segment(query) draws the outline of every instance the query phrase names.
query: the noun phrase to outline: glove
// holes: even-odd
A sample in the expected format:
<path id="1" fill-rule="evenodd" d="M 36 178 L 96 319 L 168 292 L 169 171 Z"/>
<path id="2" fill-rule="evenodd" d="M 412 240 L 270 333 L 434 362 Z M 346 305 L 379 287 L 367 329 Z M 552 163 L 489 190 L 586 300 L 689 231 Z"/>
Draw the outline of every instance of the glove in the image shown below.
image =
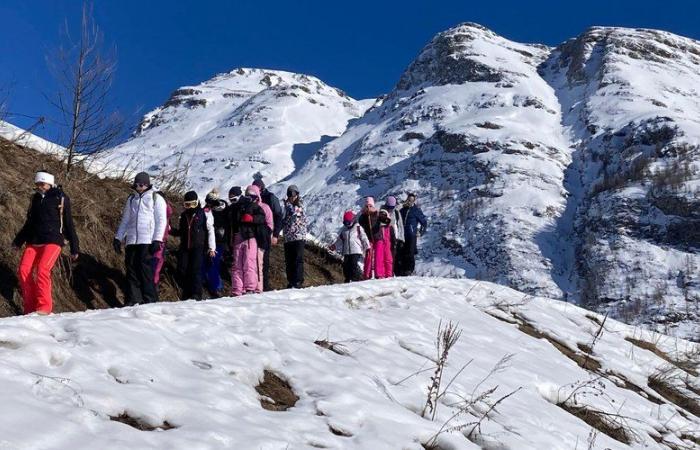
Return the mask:
<path id="1" fill-rule="evenodd" d="M 158 252 L 161 248 L 162 244 L 162 242 L 153 240 L 149 247 L 149 252 L 152 256 L 153 255 Z"/>
<path id="2" fill-rule="evenodd" d="M 250 214 L 246 213 L 242 215 L 241 220 L 244 223 L 252 223 L 253 221 L 253 216 Z"/>
<path id="3" fill-rule="evenodd" d="M 115 238 L 113 241 L 113 247 L 115 251 L 117 254 L 121 254 L 122 252 L 121 242 L 119 239 Z"/>
<path id="4" fill-rule="evenodd" d="M 423 236 L 426 231 L 426 229 L 422 227 L 418 230 L 418 234 L 419 236 Z"/>

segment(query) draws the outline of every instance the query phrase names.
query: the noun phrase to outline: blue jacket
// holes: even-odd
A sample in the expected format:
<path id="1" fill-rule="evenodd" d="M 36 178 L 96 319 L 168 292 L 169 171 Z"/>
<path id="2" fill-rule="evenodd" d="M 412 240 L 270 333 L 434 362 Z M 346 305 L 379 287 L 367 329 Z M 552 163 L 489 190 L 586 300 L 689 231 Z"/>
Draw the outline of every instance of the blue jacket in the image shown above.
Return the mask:
<path id="1" fill-rule="evenodd" d="M 424 232 L 427 227 L 427 220 L 420 207 L 415 205 L 411 207 L 403 206 L 400 211 L 401 217 L 404 223 L 404 230 L 405 236 L 413 237 L 417 235 L 419 223 Z"/>

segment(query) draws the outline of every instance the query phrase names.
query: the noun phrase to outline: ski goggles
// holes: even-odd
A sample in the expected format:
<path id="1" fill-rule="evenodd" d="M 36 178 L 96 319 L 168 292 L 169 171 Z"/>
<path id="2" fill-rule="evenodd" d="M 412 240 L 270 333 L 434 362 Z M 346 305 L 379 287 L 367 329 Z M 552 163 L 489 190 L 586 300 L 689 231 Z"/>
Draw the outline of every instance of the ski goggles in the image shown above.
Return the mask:
<path id="1" fill-rule="evenodd" d="M 136 188 L 148 188 L 149 186 L 149 184 L 139 183 L 135 183 L 134 186 Z"/>
<path id="2" fill-rule="evenodd" d="M 240 197 L 241 196 L 229 196 L 229 201 L 233 203 L 235 203 L 239 201 Z"/>
<path id="3" fill-rule="evenodd" d="M 199 202 L 198 200 L 194 200 L 190 201 L 185 201 L 183 204 L 185 208 L 189 209 L 196 208 Z"/>

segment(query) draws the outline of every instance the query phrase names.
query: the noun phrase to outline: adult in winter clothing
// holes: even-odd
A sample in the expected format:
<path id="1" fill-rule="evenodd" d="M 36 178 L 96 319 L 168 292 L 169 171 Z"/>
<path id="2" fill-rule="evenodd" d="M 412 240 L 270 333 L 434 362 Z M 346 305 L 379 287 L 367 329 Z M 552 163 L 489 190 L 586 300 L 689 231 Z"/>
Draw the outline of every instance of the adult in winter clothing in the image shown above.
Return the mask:
<path id="1" fill-rule="evenodd" d="M 227 213 L 226 209 L 228 205 L 225 200 L 219 198 L 219 191 L 215 189 L 208 193 L 205 199 L 205 204 L 204 211 L 212 214 L 216 248 L 216 255 L 212 258 L 206 258 L 202 267 L 204 279 L 209 292 L 212 297 L 221 297 L 223 292 L 223 282 L 221 276 L 221 266 L 226 248 L 225 236 L 227 225 Z"/>
<path id="2" fill-rule="evenodd" d="M 283 227 L 284 213 L 280 200 L 271 192 L 266 188 L 262 178 L 256 178 L 253 184 L 259 188 L 261 201 L 270 208 L 273 219 L 271 245 L 277 245 L 278 239 Z M 271 290 L 269 271 L 270 271 L 270 265 L 269 261 L 271 248 L 264 250 L 263 261 L 263 281 L 264 291 Z"/>
<path id="3" fill-rule="evenodd" d="M 346 284 L 351 281 L 359 281 L 362 276 L 359 267 L 360 260 L 365 253 L 370 247 L 370 242 L 364 230 L 355 220 L 355 214 L 351 211 L 345 211 L 343 218 L 343 226 L 340 230 L 335 243 L 330 246 L 332 251 L 337 251 L 343 255 L 343 271 Z"/>
<path id="4" fill-rule="evenodd" d="M 234 260 L 233 245 L 235 233 L 238 233 L 239 224 L 238 219 L 238 211 L 241 205 L 240 201 L 242 197 L 242 190 L 240 186 L 234 186 L 229 191 L 228 197 L 229 199 L 229 204 L 225 211 L 226 223 L 225 235 L 224 239 L 225 243 L 225 249 L 224 264 L 232 274 Z"/>
<path id="5" fill-rule="evenodd" d="M 151 184 L 149 174 L 142 172 L 136 175 L 132 188 L 135 192 L 128 196 L 123 212 L 121 221 L 113 241 L 114 250 L 118 253 L 122 253 L 122 243 L 126 243 L 125 254 L 126 275 L 127 279 L 126 300 L 127 305 L 156 302 L 158 298 L 157 290 L 154 281 L 152 256 L 162 249 L 165 232 L 167 225 L 167 205 L 165 199 Z"/>
<path id="6" fill-rule="evenodd" d="M 395 244 L 392 252 L 392 256 L 394 263 L 394 272 L 399 271 L 398 264 L 399 261 L 397 256 L 400 252 L 405 240 L 404 224 L 399 211 L 396 207 L 398 202 L 394 196 L 388 196 L 382 208 L 388 211 L 395 238 Z"/>
<path id="7" fill-rule="evenodd" d="M 46 172 L 37 172 L 34 179 L 36 191 L 32 197 L 24 225 L 17 234 L 12 245 L 17 251 L 26 243 L 18 269 L 19 286 L 23 299 L 24 313 L 50 314 L 53 309 L 51 272 L 66 240 L 70 243 L 71 260 L 77 260 L 79 252 L 79 243 L 72 219 L 70 198 L 54 185 L 54 176 Z"/>
<path id="8" fill-rule="evenodd" d="M 153 256 L 152 262 L 154 274 L 153 276 L 156 287 L 158 289 L 160 278 L 160 274 L 165 261 L 166 253 L 166 246 L 170 234 L 171 228 L 169 224 L 169 220 L 173 213 L 172 205 L 167 200 L 165 196 L 162 192 L 158 192 L 166 201 L 166 225 L 160 248 Z"/>
<path id="9" fill-rule="evenodd" d="M 172 235 L 180 237 L 180 245 L 178 253 L 178 273 L 183 289 L 183 299 L 202 300 L 202 268 L 206 257 L 213 259 L 216 255 L 216 247 L 214 221 L 211 211 L 207 211 L 201 206 L 196 192 L 190 191 L 185 194 L 184 201 L 184 210 L 180 216 L 178 229 L 172 229 Z"/>
<path id="10" fill-rule="evenodd" d="M 294 185 L 290 185 L 287 190 L 287 197 L 284 202 L 285 215 L 283 227 L 286 270 L 288 284 L 287 288 L 302 288 L 304 281 L 304 277 L 303 256 L 307 231 L 307 221 L 304 210 L 303 203 L 298 187 Z"/>
<path id="11" fill-rule="evenodd" d="M 373 197 L 366 197 L 365 202 L 358 220 L 359 225 L 361 226 L 369 238 L 370 244 L 370 248 L 366 250 L 364 261 L 363 274 L 365 279 L 372 279 L 375 272 L 375 253 L 376 241 L 378 236 L 377 234 L 379 230 L 378 214 Z"/>
<path id="12" fill-rule="evenodd" d="M 233 264 L 232 269 L 232 296 L 238 296 L 249 293 L 257 293 L 262 291 L 262 253 L 258 247 L 258 243 L 264 240 L 269 233 L 265 211 L 259 204 L 247 195 L 242 197 L 230 207 L 230 234 L 232 241 Z M 249 187 L 246 192 L 259 193 L 256 186 L 254 190 Z"/>
<path id="13" fill-rule="evenodd" d="M 405 242 L 399 253 L 400 265 L 398 275 L 407 276 L 412 275 L 415 269 L 415 256 L 417 253 L 417 237 L 423 234 L 427 228 L 427 221 L 420 207 L 416 205 L 416 195 L 410 192 L 400 211 L 404 227 L 404 232 Z"/>
<path id="14" fill-rule="evenodd" d="M 257 185 L 253 184 L 246 189 L 246 196 L 249 198 L 263 210 L 265 217 L 265 222 L 264 226 L 259 227 L 256 236 L 256 240 L 258 245 L 259 257 L 262 262 L 261 269 L 262 269 L 258 288 L 255 292 L 261 292 L 264 290 L 265 278 L 264 268 L 265 268 L 264 262 L 265 254 L 269 254 L 272 242 L 272 236 L 274 225 L 274 217 L 270 206 L 261 201 L 260 190 Z"/>
<path id="15" fill-rule="evenodd" d="M 388 209 L 383 208 L 379 211 L 378 222 L 378 231 L 375 235 L 375 247 L 374 251 L 375 259 L 375 273 L 377 279 L 393 277 L 393 250 L 395 247 L 395 235 Z"/>

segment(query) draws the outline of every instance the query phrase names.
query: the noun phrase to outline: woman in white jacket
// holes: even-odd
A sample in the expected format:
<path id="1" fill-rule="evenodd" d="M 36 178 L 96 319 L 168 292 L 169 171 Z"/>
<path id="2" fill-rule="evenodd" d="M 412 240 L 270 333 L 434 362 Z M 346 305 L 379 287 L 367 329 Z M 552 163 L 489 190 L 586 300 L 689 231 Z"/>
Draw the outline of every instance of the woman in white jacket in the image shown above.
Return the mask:
<path id="1" fill-rule="evenodd" d="M 143 172 L 136 175 L 132 188 L 136 191 L 128 197 L 123 211 L 122 218 L 113 243 L 116 252 L 121 254 L 123 242 L 125 246 L 125 259 L 127 283 L 125 305 L 132 305 L 143 303 L 150 303 L 158 301 L 158 293 L 154 282 L 152 257 L 161 248 L 167 224 L 167 205 L 163 196 L 154 189 L 150 182 L 150 178 L 147 173 Z"/>

